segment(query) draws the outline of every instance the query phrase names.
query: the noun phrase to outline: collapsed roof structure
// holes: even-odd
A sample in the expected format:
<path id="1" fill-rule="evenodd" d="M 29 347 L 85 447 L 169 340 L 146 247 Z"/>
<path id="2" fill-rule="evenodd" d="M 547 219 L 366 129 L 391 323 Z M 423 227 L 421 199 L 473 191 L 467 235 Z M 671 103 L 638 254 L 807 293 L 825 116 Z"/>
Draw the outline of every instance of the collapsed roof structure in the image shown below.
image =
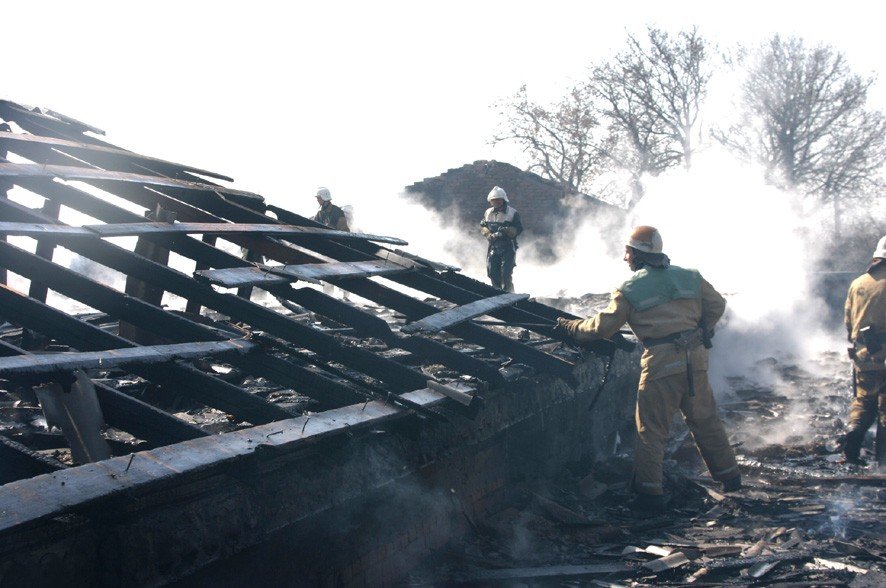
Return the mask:
<path id="1" fill-rule="evenodd" d="M 4 424 L 0 436 L 0 576 L 44 583 L 56 578 L 82 578 L 83 584 L 155 583 L 180 578 L 325 510 L 406 475 L 424 476 L 430 463 L 447 470 L 455 458 L 470 461 L 484 442 L 502 453 L 501 463 L 465 465 L 459 474 L 446 473 L 444 484 L 470 492 L 472 509 L 525 463 L 509 451 L 518 445 L 552 462 L 581 457 L 601 446 L 618 425 L 608 416 L 624 410 L 625 400 L 599 403 L 598 431 L 588 435 L 584 407 L 594 404 L 605 364 L 627 389 L 637 380 L 633 361 L 611 363 L 617 342 L 598 342 L 582 370 L 575 371 L 580 355 L 564 347 L 551 326 L 563 312 L 520 295 L 504 294 L 451 268 L 393 247 L 407 244 L 396 237 L 335 231 L 266 201 L 262 196 L 227 186 L 231 177 L 134 153 L 100 140 L 101 130 L 55 112 L 0 100 L 0 268 L 29 280 L 28 294 L 0 285 L 0 378 L 5 378 L 4 407 L 51 421 L 38 433 L 26 418 Z M 333 465 L 310 452 L 328 439 L 351 439 L 358 431 L 374 431 L 399 421 L 419 424 L 414 445 L 372 440 L 373 449 L 407 463 L 399 468 Z M 87 271 L 71 269 L 53 258 L 59 247 L 127 277 L 124 292 Z M 332 569 L 339 580 L 366 576 L 366 569 L 347 568 L 366 548 L 314 567 L 315 578 Z M 329 282 L 369 302 L 361 306 L 294 282 Z M 82 315 L 46 303 L 50 291 L 96 311 Z M 546 428 L 545 418 L 559 418 L 557 442 L 539 441 L 535 433 Z M 93 220 L 76 227 L 60 222 L 66 209 Z M 188 261 L 194 270 L 186 273 L 169 265 L 171 253 Z M 182 311 L 163 307 L 169 293 L 187 301 Z M 185 533 L 178 522 L 186 506 L 188 521 L 201 520 Z M 319 461 L 314 469 L 291 468 L 295 459 Z M 375 579 L 396 577 L 398 570 L 377 568 Z M 100 434 L 82 429 L 103 421 L 109 428 Z M 43 199 L 40 207 L 27 206 L 19 195 Z M 51 553 L 57 566 L 40 566 Z M 488 402 L 477 417 L 482 392 Z M 223 502 L 228 510 L 206 514 Z M 30 238 L 31 250 L 18 237 Z"/>

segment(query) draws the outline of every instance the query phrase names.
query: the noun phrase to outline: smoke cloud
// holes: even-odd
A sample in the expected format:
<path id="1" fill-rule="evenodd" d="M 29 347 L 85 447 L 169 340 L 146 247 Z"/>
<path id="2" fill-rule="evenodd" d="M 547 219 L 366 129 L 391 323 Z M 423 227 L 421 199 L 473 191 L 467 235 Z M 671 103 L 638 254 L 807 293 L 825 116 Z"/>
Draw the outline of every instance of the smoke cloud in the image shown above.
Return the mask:
<path id="1" fill-rule="evenodd" d="M 613 219 L 592 216 L 576 219 L 576 229 L 554 243 L 522 238 L 514 278 L 516 290 L 542 297 L 609 293 L 632 274 L 622 259 L 624 239 L 631 227 L 642 223 L 658 227 L 663 235 L 665 249 L 674 264 L 698 269 L 728 300 L 727 314 L 718 326 L 710 364 L 714 388 L 725 389 L 725 378 L 752 374 L 770 385 L 778 382 L 779 376 L 759 361 L 768 358 L 796 362 L 813 361 L 821 352 L 841 347 L 840 324 L 834 323 L 823 300 L 814 293 L 815 271 L 825 253 L 826 235 L 819 216 L 797 196 L 766 184 L 760 167 L 742 163 L 721 149 L 713 147 L 695 156 L 691 170 L 675 169 L 655 178 L 646 178 L 646 197 L 612 230 Z M 380 206 L 355 209 L 362 231 L 396 235 L 410 241 L 408 249 L 425 257 L 461 267 L 464 273 L 485 281 L 485 242 L 477 232 L 456 227 L 451 217 L 428 210 L 401 195 Z M 545 247 L 554 249 L 558 260 L 554 263 L 540 254 Z"/>

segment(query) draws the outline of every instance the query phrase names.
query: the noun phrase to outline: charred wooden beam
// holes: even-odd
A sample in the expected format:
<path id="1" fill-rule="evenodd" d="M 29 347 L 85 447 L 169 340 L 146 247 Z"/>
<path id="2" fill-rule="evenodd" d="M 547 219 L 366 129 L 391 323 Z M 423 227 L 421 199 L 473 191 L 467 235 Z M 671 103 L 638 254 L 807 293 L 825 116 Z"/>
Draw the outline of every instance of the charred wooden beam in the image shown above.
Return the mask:
<path id="1" fill-rule="evenodd" d="M 321 239 L 352 240 L 365 240 L 404 245 L 408 242 L 394 237 L 383 236 L 313 227 L 299 227 L 287 225 L 260 223 L 197 223 L 189 222 L 167 223 L 141 222 L 98 225 L 91 225 L 84 227 L 104 237 L 114 237 L 151 234 L 156 233 L 166 234 L 177 233 L 188 233 L 220 236 L 236 233 L 272 236 L 300 242 Z"/>
<path id="2" fill-rule="evenodd" d="M 418 272 L 394 278 L 392 280 L 418 290 L 458 304 L 465 304 L 500 294 L 501 291 L 489 285 L 459 273 L 451 267 L 440 268 L 438 263 L 425 261 L 428 266 L 444 273 L 432 274 Z M 494 316 L 508 322 L 541 323 L 554 320 L 558 317 L 579 318 L 572 315 L 530 300 L 517 302 L 513 307 L 499 309 Z M 391 253 L 389 249 L 369 243 L 350 243 L 347 248 L 351 250 L 350 256 L 356 250 L 364 255 L 360 258 L 381 256 L 388 257 Z M 281 222 L 294 225 L 310 224 L 314 222 L 296 214 L 277 207 L 269 206 L 268 210 L 273 210 Z M 325 249 L 320 252 L 338 259 L 351 261 L 353 257 L 341 257 L 340 255 L 347 253 L 346 249 L 336 244 L 324 244 Z M 394 255 L 403 253 L 395 250 Z"/>
<path id="3" fill-rule="evenodd" d="M 186 312 L 196 315 L 200 314 L 201 306 L 198 301 L 191 300 L 189 299 L 186 306 Z M 202 236 L 202 242 L 208 245 L 214 249 L 217 239 L 215 236 L 207 235 Z M 195 270 L 197 272 L 211 268 L 207 263 L 202 263 L 197 262 Z"/>
<path id="4" fill-rule="evenodd" d="M 490 344 L 498 351 L 544 371 L 551 371 L 563 377 L 569 377 L 572 368 L 571 364 L 487 329 L 462 324 L 459 335 L 470 341 L 484 345 Z M 119 222 L 125 218 L 139 218 L 132 213 L 117 208 L 95 197 L 70 187 L 44 182 L 32 182 L 27 188 L 57 198 L 65 204 L 92 216 L 111 222 Z M 423 318 L 438 311 L 434 307 L 368 280 L 348 280 L 345 289 L 406 314 L 413 320 Z M 124 185 L 117 194 L 146 206 L 161 205 L 175 211 L 181 219 L 205 221 L 222 220 L 217 217 L 186 203 L 155 192 L 149 192 Z M 238 258 L 188 238 L 169 243 L 174 250 L 201 263 L 210 263 L 216 267 L 242 267 L 249 264 Z M 269 239 L 249 238 L 240 240 L 240 244 L 278 261 L 289 264 L 322 261 Z M 267 289 L 277 296 L 287 297 L 291 289 L 287 287 L 277 290 L 277 286 Z M 248 211 L 250 220 L 256 220 L 254 211 Z M 25 215 L 19 220 L 34 219 Z M 195 300 L 191 295 L 185 295 L 190 300 Z"/>
<path id="5" fill-rule="evenodd" d="M 483 297 L 493 296 L 500 291 L 490 285 L 460 273 L 452 272 L 448 272 L 439 276 L 439 279 L 451 285 Z M 525 301 L 519 302 L 513 306 L 517 309 L 553 321 L 558 317 L 580 318 L 567 312 L 540 303 L 530 299 Z M 519 322 L 515 318 L 515 322 Z"/>
<path id="6" fill-rule="evenodd" d="M 83 227 L 76 227 L 51 223 L 34 223 L 0 222 L 0 234 L 10 236 L 25 236 L 40 239 L 46 238 L 45 242 L 53 242 L 53 246 L 60 240 L 76 237 L 91 238 L 97 238 L 96 234 Z"/>
<path id="7" fill-rule="evenodd" d="M 57 471 L 66 468 L 64 464 L 30 450 L 25 446 L 0 434 L 0 461 L 3 465 L 0 469 L 0 484 L 5 484 L 18 480 L 30 478 L 38 475 Z"/>
<path id="8" fill-rule="evenodd" d="M 561 359 L 479 326 L 463 324 L 446 330 L 456 335 L 494 350 L 541 370 L 566 378 L 571 378 L 573 365 Z M 392 275 L 387 278 L 399 283 L 459 304 L 466 304 L 481 299 L 477 295 L 441 281 L 434 276 L 421 272 L 411 272 L 404 274 Z M 209 197 L 199 193 L 174 191 L 182 200 L 233 222 L 257 222 L 268 217 L 255 211 L 227 200 Z M 363 261 L 377 258 L 374 252 L 385 251 L 377 246 L 355 243 L 353 247 L 329 241 L 306 243 L 305 247 L 341 261 Z M 514 309 L 500 309 L 492 316 L 513 322 L 542 323 L 542 319 L 537 315 Z M 329 280 L 344 289 L 363 296 L 357 289 L 362 289 L 369 280 L 355 280 L 341 281 Z M 264 253 L 270 258 L 283 263 L 301 263 L 301 260 L 290 262 L 277 249 L 276 254 Z M 306 227 L 318 224 L 293 214 L 286 220 L 294 224 L 300 218 Z M 438 312 L 434 309 L 420 316 L 409 316 L 413 321 Z M 544 334 L 549 335 L 549 329 L 540 329 Z"/>
<path id="9" fill-rule="evenodd" d="M 45 259 L 52 260 L 53 254 L 56 244 L 53 240 L 38 239 L 35 254 Z M 45 285 L 38 282 L 31 282 L 28 295 L 45 303 L 48 291 Z M 42 213 L 49 218 L 58 219 L 60 211 L 60 206 L 57 202 L 47 199 L 42 209 Z"/>
<path id="10" fill-rule="evenodd" d="M 227 287 L 237 287 L 245 285 L 256 285 L 282 283 L 299 280 L 317 283 L 322 280 L 390 275 L 410 271 L 412 267 L 407 267 L 384 260 L 370 260 L 361 262 L 333 262 L 318 264 L 306 264 L 275 266 L 261 266 L 253 268 L 239 268 L 199 271 L 195 275 L 215 284 Z"/>
<path id="11" fill-rule="evenodd" d="M 473 318 L 488 314 L 502 307 L 511 305 L 518 301 L 529 299 L 529 294 L 502 294 L 489 298 L 473 302 L 440 312 L 403 326 L 401 332 L 409 333 L 426 332 L 437 332 L 465 322 Z"/>
<path id="12" fill-rule="evenodd" d="M 103 241 L 77 240 L 68 244 L 71 250 L 121 272 L 161 286 L 166 290 L 187 298 L 200 300 L 202 305 L 213 308 L 263 330 L 277 334 L 287 340 L 296 342 L 323 355 L 353 366 L 370 375 L 388 383 L 398 392 L 423 388 L 424 379 L 421 374 L 394 362 L 358 348 L 343 346 L 332 337 L 295 321 L 288 319 L 273 311 L 238 297 L 217 292 L 209 286 L 195 282 L 192 278 L 165 266 L 154 263 L 125 249 Z M 140 321 L 142 327 L 158 333 L 177 333 L 183 329 L 187 331 L 189 321 L 133 299 L 125 299 L 118 293 L 77 274 L 32 257 L 25 252 L 8 246 L 1 250 L 8 255 L 0 255 L 0 264 L 5 259 L 11 268 L 13 263 L 23 275 L 32 275 L 39 270 L 55 274 L 57 289 L 74 298 L 81 298 L 88 291 L 88 303 L 94 307 L 100 303 L 105 311 L 135 323 Z M 261 354 L 250 359 L 247 367 L 253 369 L 260 365 Z M 217 337 L 214 333 L 208 332 L 203 336 L 207 339 Z M 152 314 L 156 319 L 145 319 Z M 277 373 L 277 379 L 286 375 Z M 18 208 L 20 214 L 28 213 Z M 131 312 L 137 307 L 140 312 Z M 67 277 L 58 279 L 63 274 Z"/>
<path id="13" fill-rule="evenodd" d="M 58 151 L 72 155 L 105 169 L 125 172 L 149 168 L 161 173 L 174 176 L 183 171 L 189 172 L 226 181 L 234 181 L 230 177 L 209 171 L 138 154 L 121 149 L 75 141 L 37 135 L 6 132 L 0 132 L 0 144 L 38 163 L 47 163 L 57 160 L 52 153 Z"/>
<path id="14" fill-rule="evenodd" d="M 224 223 L 154 222 L 146 222 L 96 225 L 88 225 L 81 227 L 73 227 L 49 224 L 0 222 L 0 234 L 19 236 L 68 238 L 73 237 L 107 237 L 140 236 L 155 234 L 199 234 L 221 236 L 232 234 L 263 235 L 285 238 L 292 241 L 311 241 L 319 239 L 352 240 L 368 240 L 403 245 L 407 243 L 400 238 L 311 227 L 303 227 L 258 223 Z"/>
<path id="15" fill-rule="evenodd" d="M 46 476 L 34 478 L 24 483 L 12 483 L 0 487 L 0 534 L 22 525 L 31 525 L 72 511 L 97 506 L 105 499 L 122 496 L 136 489 L 168 482 L 183 484 L 199 476 L 266 455 L 297 451 L 324 438 L 379 425 L 408 416 L 408 412 L 380 400 L 365 403 L 195 440 L 187 444 L 178 444 L 138 453 L 131 457 L 120 457 L 93 464 L 88 464 L 56 473 L 56 478 Z M 428 408 L 445 401 L 447 397 L 424 388 L 404 395 L 407 400 Z"/>
<path id="16" fill-rule="evenodd" d="M 129 433 L 148 442 L 152 446 L 164 445 L 201 437 L 208 435 L 204 431 L 143 402 L 102 383 L 93 383 L 107 424 Z M 5 357 L 24 356 L 37 357 L 20 348 L 0 340 L 0 356 Z"/>
<path id="17" fill-rule="evenodd" d="M 264 423 L 291 417 L 290 413 L 236 387 L 189 366 L 174 363 L 165 366 L 137 365 L 131 366 L 132 372 L 164 387 L 171 392 L 191 397 L 202 404 L 223 410 L 252 423 Z M 7 287 L 0 287 L 0 315 L 9 321 L 37 331 L 81 350 L 102 350 L 116 348 L 135 347 L 133 343 L 27 297 Z M 3 248 L 12 246 L 0 244 Z"/>
<path id="18" fill-rule="evenodd" d="M 101 368 L 106 369 L 134 364 L 150 364 L 170 362 L 179 359 L 196 358 L 231 353 L 245 353 L 254 348 L 254 344 L 244 340 L 216 341 L 122 348 L 96 352 L 68 352 L 22 355 L 15 357 L 0 358 L 0 376 L 7 377 L 15 375 L 49 373 L 79 369 Z"/>
<path id="19" fill-rule="evenodd" d="M 464 323 L 446 328 L 446 331 L 467 341 L 478 344 L 488 349 L 494 350 L 533 367 L 540 371 L 547 372 L 571 381 L 573 364 L 549 354 L 542 352 L 508 337 L 477 325 Z M 418 320 L 437 313 L 438 309 L 431 305 L 389 288 L 368 280 L 355 280 L 347 283 L 346 289 L 360 296 L 386 307 L 395 309 L 411 320 Z"/>
<path id="20" fill-rule="evenodd" d="M 161 306 L 164 290 L 149 283 L 138 279 L 132 276 L 127 276 L 124 293 L 155 306 Z M 169 249 L 152 241 L 140 236 L 137 240 L 134 251 L 137 254 L 163 265 L 168 265 L 170 253 Z M 119 323 L 118 335 L 141 345 L 151 345 L 159 343 L 162 339 L 128 322 L 123 321 Z M 150 218 L 165 223 L 174 222 L 175 214 L 158 206 L 148 214 Z"/>
<path id="21" fill-rule="evenodd" d="M 473 375 L 494 385 L 500 385 L 505 382 L 499 371 L 486 363 L 449 347 L 437 341 L 418 336 L 402 337 L 394 333 L 385 321 L 374 315 L 311 288 L 290 289 L 287 293 L 287 299 L 317 313 L 334 319 L 352 327 L 360 334 L 380 339 L 391 347 L 401 348 L 449 367 L 461 373 Z"/>
<path id="22" fill-rule="evenodd" d="M 257 194 L 216 185 L 175 179 L 167 177 L 110 171 L 66 165 L 49 165 L 6 163 L 0 163 L 0 177 L 6 177 L 12 179 L 32 177 L 45 177 L 85 181 L 107 181 L 115 183 L 125 183 L 172 188 L 177 188 L 185 191 L 208 192 L 212 194 L 217 198 L 222 199 L 222 193 L 241 199 L 263 202 L 263 198 Z"/>
<path id="23" fill-rule="evenodd" d="M 45 114 L 36 109 L 30 109 L 10 101 L 0 100 L 0 117 L 14 122 L 27 131 L 39 135 L 46 135 L 80 141 L 98 145 L 111 146 L 98 139 L 83 134 L 83 132 L 97 129 L 68 117 L 61 118 Z M 104 134 L 103 131 L 98 130 L 98 134 Z"/>
<path id="24" fill-rule="evenodd" d="M 285 284 L 295 281 L 296 277 L 287 277 L 270 271 L 270 267 L 253 265 L 248 267 L 196 270 L 193 276 L 199 281 L 206 282 L 228 288 L 237 288 L 247 286 L 257 286 L 263 288 L 270 285 Z"/>
<path id="25" fill-rule="evenodd" d="M 0 261 L 25 276 L 38 278 L 54 285 L 54 289 L 72 298 L 88 301 L 91 306 L 118 317 L 143 330 L 172 339 L 194 338 L 218 341 L 225 338 L 212 330 L 189 320 L 166 312 L 152 305 L 127 296 L 64 268 L 35 258 L 30 254 L 19 249 L 17 254 L 11 244 L 0 248 Z M 248 372 L 255 372 L 272 380 L 305 392 L 308 396 L 317 397 L 316 393 L 304 387 L 306 381 L 310 382 L 315 379 L 305 375 L 298 367 L 290 365 L 278 358 L 256 351 L 247 358 L 236 356 L 229 358 L 233 364 Z M 332 391 L 338 394 L 333 398 L 318 397 L 332 406 L 339 406 L 356 401 L 360 398 L 353 394 L 343 395 L 338 387 Z M 290 417 L 289 413 L 245 392 L 241 393 L 274 409 L 280 417 Z M 131 252 L 120 250 L 137 258 Z"/>

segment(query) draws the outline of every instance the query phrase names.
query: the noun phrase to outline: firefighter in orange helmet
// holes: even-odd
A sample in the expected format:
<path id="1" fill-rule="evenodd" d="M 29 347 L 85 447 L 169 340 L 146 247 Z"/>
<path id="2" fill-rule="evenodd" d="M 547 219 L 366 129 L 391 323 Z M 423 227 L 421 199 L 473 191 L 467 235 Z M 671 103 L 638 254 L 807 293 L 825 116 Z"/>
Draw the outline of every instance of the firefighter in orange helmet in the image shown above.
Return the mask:
<path id="1" fill-rule="evenodd" d="M 725 491 L 739 490 L 741 479 L 736 459 L 719 416 L 708 377 L 708 347 L 713 328 L 725 311 L 725 300 L 697 271 L 673 266 L 663 251 L 661 234 L 654 227 L 640 226 L 633 230 L 626 244 L 624 259 L 635 273 L 630 279 L 616 289 L 607 308 L 589 319 L 558 319 L 558 328 L 579 342 L 612 337 L 627 322 L 644 347 L 635 418 L 637 437 L 634 460 L 633 489 L 638 495 L 631 505 L 638 510 L 656 510 L 664 507 L 662 461 L 673 416 L 677 409 L 681 411 L 712 477 L 722 483 Z"/>

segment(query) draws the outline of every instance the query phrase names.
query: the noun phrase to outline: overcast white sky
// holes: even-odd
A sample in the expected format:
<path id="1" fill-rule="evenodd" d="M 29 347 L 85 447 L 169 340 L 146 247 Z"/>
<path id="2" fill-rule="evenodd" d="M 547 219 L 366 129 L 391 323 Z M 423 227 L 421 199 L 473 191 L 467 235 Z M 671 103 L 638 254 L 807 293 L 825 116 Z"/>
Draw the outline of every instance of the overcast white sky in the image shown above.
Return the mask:
<path id="1" fill-rule="evenodd" d="M 480 158 L 519 162 L 515 150 L 487 144 L 497 121 L 491 105 L 526 83 L 535 96 L 553 98 L 592 62 L 621 47 L 627 31 L 639 32 L 648 23 L 675 30 L 697 24 L 704 35 L 726 47 L 737 41 L 754 42 L 774 32 L 832 44 L 843 50 L 860 73 L 876 72 L 885 53 L 882 22 L 870 13 L 870 4 L 859 2 L 585 2 L 331 2 L 305 4 L 257 1 L 217 2 L 41 2 L 5 2 L 1 10 L 4 52 L 0 97 L 53 109 L 104 129 L 110 142 L 139 152 L 217 171 L 234 177 L 238 188 L 259 192 L 271 201 L 308 214 L 316 207 L 312 196 L 317 185 L 329 185 L 337 202 L 367 207 L 413 182 Z"/>

